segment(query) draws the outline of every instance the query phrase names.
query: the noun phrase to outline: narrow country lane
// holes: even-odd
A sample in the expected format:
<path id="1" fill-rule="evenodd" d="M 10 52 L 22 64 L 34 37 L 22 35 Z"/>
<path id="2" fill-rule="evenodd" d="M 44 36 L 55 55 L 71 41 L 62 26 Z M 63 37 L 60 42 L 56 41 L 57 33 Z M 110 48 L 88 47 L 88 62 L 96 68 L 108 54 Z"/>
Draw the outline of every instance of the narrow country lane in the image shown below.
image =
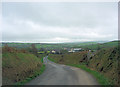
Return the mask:
<path id="1" fill-rule="evenodd" d="M 88 73 L 78 68 L 73 67 L 60 64 L 57 64 L 48 60 L 47 57 L 44 57 L 44 62 L 46 66 L 46 68 L 42 75 L 39 76 L 34 79 L 25 85 L 99 85 L 94 77 Z"/>

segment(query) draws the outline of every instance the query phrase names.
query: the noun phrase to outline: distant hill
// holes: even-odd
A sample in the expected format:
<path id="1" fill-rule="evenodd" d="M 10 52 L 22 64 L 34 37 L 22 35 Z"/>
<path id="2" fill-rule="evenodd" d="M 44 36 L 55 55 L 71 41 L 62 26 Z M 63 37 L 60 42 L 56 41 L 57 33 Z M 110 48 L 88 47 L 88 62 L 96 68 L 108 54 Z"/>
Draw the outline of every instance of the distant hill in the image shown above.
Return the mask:
<path id="1" fill-rule="evenodd" d="M 81 48 L 94 50 L 98 50 L 103 48 L 107 48 L 114 47 L 118 46 L 118 45 L 120 41 L 110 41 L 112 42 L 100 43 L 89 45 L 81 46 Z"/>
<path id="2" fill-rule="evenodd" d="M 65 47 L 70 48 L 82 48 L 86 49 L 97 50 L 102 48 L 106 48 L 113 47 L 118 45 L 118 41 L 104 42 L 106 41 L 102 42 L 104 41 L 98 41 L 94 42 L 80 42 L 66 43 L 55 43 L 57 44 L 53 43 L 55 44 L 51 43 L 53 44 L 47 43 L 34 43 L 35 44 L 36 48 L 38 49 L 42 48 L 47 49 L 58 49 L 67 48 Z M 27 48 L 31 47 L 31 46 L 33 43 L 6 43 L 5 42 L 1 44 L 4 46 L 6 44 L 11 47 L 22 48 Z"/>

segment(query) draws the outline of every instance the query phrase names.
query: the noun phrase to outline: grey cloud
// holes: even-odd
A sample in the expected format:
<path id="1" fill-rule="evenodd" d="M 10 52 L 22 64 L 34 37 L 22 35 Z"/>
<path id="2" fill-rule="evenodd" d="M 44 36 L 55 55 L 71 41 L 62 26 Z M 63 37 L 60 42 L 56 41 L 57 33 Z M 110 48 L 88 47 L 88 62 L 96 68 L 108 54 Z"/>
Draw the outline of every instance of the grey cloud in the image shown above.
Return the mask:
<path id="1" fill-rule="evenodd" d="M 20 40 L 22 41 L 29 40 L 33 41 L 36 40 L 40 42 L 44 41 L 46 42 L 51 40 L 51 42 L 60 39 L 64 39 L 60 41 L 79 41 L 83 39 L 88 40 L 110 40 L 117 39 L 117 13 L 117 3 L 109 3 L 111 2 L 105 3 L 107 2 L 101 3 L 97 3 L 93 2 L 87 3 L 41 3 L 27 3 L 23 2 L 25 3 L 3 3 L 3 40 L 12 40 L 10 41 L 16 40 Z"/>

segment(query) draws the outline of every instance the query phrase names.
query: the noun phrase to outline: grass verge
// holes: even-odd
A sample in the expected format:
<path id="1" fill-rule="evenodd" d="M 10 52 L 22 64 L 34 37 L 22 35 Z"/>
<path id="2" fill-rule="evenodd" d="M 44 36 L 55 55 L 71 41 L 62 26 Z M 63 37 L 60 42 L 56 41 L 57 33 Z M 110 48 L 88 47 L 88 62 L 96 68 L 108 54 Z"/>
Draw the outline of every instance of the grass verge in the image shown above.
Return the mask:
<path id="1" fill-rule="evenodd" d="M 41 60 L 42 64 L 43 62 L 43 58 L 45 57 L 42 57 Z"/>
<path id="2" fill-rule="evenodd" d="M 96 71 L 89 69 L 87 66 L 83 65 L 69 64 L 67 64 L 67 65 L 76 67 L 81 68 L 81 69 L 86 71 L 87 72 L 88 72 L 94 76 L 100 85 L 102 85 L 102 87 L 108 87 L 109 84 L 109 87 L 113 87 L 113 83 L 107 78 L 102 74 Z"/>
<path id="3" fill-rule="evenodd" d="M 83 65 L 73 64 L 67 64 L 65 65 L 72 66 L 80 68 L 85 71 L 88 72 L 94 76 L 97 80 L 100 85 L 102 85 L 102 87 L 108 87 L 109 84 L 109 87 L 113 87 L 113 82 L 112 82 L 108 79 L 102 74 L 96 71 L 89 69 L 86 65 L 82 64 Z M 49 57 L 48 59 L 51 61 L 56 62 L 55 60 Z"/>
<path id="4" fill-rule="evenodd" d="M 16 87 L 16 86 L 19 87 L 22 85 L 23 85 L 28 82 L 40 75 L 42 74 L 45 69 L 45 65 L 43 64 L 40 69 L 39 71 L 35 71 L 33 75 L 34 76 L 29 77 L 22 81 L 16 83 L 15 86 Z"/>
<path id="5" fill-rule="evenodd" d="M 53 59 L 49 57 L 48 58 L 49 60 L 56 63 L 56 62 L 58 62 Z"/>

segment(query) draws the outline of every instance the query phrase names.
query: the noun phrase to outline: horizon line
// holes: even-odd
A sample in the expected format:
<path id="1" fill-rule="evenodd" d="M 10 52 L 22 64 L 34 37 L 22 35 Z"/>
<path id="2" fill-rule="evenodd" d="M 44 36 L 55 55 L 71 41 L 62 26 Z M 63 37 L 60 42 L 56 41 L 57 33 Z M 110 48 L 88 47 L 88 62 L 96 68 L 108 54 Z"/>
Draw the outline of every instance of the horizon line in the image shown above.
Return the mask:
<path id="1" fill-rule="evenodd" d="M 73 41 L 69 42 L 40 42 L 28 41 L 0 41 L 0 43 L 54 43 L 52 44 L 57 43 L 71 43 L 84 42 L 107 42 L 116 41 L 120 41 L 118 40 L 101 40 L 97 41 L 98 40 L 94 41 L 77 41 L 71 42 Z"/>

